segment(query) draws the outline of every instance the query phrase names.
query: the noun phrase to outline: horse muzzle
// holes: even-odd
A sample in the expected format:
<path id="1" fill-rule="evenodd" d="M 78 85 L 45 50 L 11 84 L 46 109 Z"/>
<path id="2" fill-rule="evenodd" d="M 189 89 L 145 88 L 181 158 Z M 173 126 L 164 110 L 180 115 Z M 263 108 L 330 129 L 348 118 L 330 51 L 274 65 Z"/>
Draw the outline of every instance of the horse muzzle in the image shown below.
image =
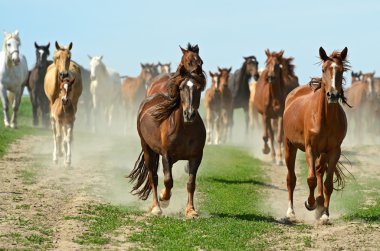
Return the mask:
<path id="1" fill-rule="evenodd" d="M 66 71 L 61 72 L 59 74 L 59 78 L 62 80 L 69 78 L 69 73 Z"/>
<path id="2" fill-rule="evenodd" d="M 253 77 L 256 82 L 259 78 L 259 74 L 257 72 L 256 75 L 255 73 Z"/>
<path id="3" fill-rule="evenodd" d="M 341 94 L 339 93 L 327 92 L 327 94 L 328 104 L 333 104 L 338 103 L 340 98 L 341 98 Z"/>
<path id="4" fill-rule="evenodd" d="M 194 122 L 196 115 L 197 111 L 194 109 L 188 109 L 183 112 L 184 122 L 186 123 L 190 123 Z"/>

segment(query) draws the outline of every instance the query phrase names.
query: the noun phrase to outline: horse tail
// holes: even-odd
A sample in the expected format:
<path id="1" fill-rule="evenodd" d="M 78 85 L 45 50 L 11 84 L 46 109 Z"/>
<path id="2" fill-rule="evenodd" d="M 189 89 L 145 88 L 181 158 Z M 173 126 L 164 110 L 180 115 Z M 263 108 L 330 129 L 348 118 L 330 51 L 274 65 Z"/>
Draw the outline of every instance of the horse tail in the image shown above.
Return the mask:
<path id="1" fill-rule="evenodd" d="M 351 172 L 349 172 L 345 165 L 344 165 L 342 161 L 338 161 L 338 162 L 334 171 L 336 178 L 333 183 L 337 183 L 337 187 L 334 187 L 334 190 L 339 191 L 343 190 L 345 186 L 346 182 L 347 175 L 343 172 L 343 168 L 344 169 L 355 179 L 355 178 Z M 347 157 L 342 154 L 341 154 L 347 161 L 350 166 L 352 167 L 352 166 L 351 162 L 347 159 Z"/>
<path id="2" fill-rule="evenodd" d="M 152 188 L 148 178 L 149 171 L 147 167 L 145 166 L 144 161 L 144 154 L 143 150 L 142 150 L 135 164 L 134 168 L 131 172 L 131 173 L 126 177 L 130 179 L 130 182 L 133 182 L 137 180 L 131 192 L 134 195 L 138 195 L 140 199 L 145 200 L 148 198 L 151 192 Z M 143 184 L 145 181 L 145 185 L 141 188 L 140 188 Z"/>

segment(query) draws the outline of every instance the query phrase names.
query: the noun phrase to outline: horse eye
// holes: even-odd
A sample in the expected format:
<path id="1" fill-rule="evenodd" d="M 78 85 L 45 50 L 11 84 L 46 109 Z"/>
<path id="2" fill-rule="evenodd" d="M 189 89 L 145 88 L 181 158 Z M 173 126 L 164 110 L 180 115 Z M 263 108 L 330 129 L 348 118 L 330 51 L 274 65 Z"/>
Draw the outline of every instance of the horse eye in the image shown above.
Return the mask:
<path id="1" fill-rule="evenodd" d="M 9 44 L 8 42 L 7 46 L 11 46 L 10 42 Z"/>
<path id="2" fill-rule="evenodd" d="M 326 70 L 322 69 L 322 73 L 326 72 L 324 71 Z"/>

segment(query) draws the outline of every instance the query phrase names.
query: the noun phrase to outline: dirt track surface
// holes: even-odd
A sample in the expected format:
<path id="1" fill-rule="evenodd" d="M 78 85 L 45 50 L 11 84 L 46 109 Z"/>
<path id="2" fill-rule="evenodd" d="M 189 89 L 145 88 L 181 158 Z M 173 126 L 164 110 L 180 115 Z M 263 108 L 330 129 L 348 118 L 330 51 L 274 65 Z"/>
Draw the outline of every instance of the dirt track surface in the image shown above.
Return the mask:
<path id="1" fill-rule="evenodd" d="M 0 161 L 0 247 L 7 249 L 16 248 L 50 248 L 64 250 L 70 250 L 83 248 L 73 240 L 86 230 L 80 222 L 65 219 L 68 215 L 80 215 L 80 209 L 89 203 L 110 201 L 114 203 L 136 203 L 136 199 L 129 195 L 129 186 L 123 177 L 133 165 L 135 159 L 139 152 L 138 141 L 126 143 L 124 137 L 117 140 L 104 137 L 96 140 L 90 135 L 80 136 L 80 141 L 87 144 L 75 144 L 73 154 L 73 167 L 67 170 L 61 165 L 54 165 L 51 161 L 51 155 L 52 143 L 50 133 L 43 136 L 27 136 L 11 145 L 8 152 Z M 298 219 L 307 225 L 300 230 L 299 225 L 277 224 L 283 232 L 279 235 L 268 234 L 267 238 L 273 242 L 273 249 L 309 249 L 329 250 L 333 249 L 350 250 L 376 250 L 380 241 L 380 226 L 375 224 L 368 224 L 360 222 L 347 222 L 340 219 L 341 212 L 331 210 L 331 225 L 317 225 L 313 218 L 313 212 L 308 212 L 304 207 L 303 203 L 307 196 L 306 182 L 299 178 L 295 194 L 295 209 Z M 266 171 L 272 183 L 266 191 L 269 197 L 267 210 L 280 222 L 287 209 L 287 194 L 285 181 L 286 173 L 286 167 L 273 166 L 268 164 Z M 353 168 L 349 169 L 356 177 L 359 182 L 365 180 L 366 176 L 380 177 L 380 165 L 376 156 L 377 148 L 366 147 L 363 151 L 357 153 L 357 149 L 349 148 L 349 158 L 354 159 Z M 117 246 L 107 246 L 112 249 L 127 249 L 134 246 L 126 240 L 129 229 L 122 229 L 124 237 Z M 332 203 L 338 203 L 345 198 L 333 192 Z M 52 240 L 42 246 L 38 246 L 38 237 Z M 126 148 L 125 145 L 132 145 L 136 148 Z M 297 166 L 298 173 L 304 167 Z"/>

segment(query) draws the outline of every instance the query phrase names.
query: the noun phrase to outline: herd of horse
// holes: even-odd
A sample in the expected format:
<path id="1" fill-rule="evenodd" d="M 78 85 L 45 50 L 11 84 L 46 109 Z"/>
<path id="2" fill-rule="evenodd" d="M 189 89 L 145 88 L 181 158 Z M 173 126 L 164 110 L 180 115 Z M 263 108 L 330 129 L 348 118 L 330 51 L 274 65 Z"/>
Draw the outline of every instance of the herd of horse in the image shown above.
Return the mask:
<path id="1" fill-rule="evenodd" d="M 297 149 L 304 151 L 309 172 L 307 180 L 310 191 L 305 206 L 308 210 L 316 210 L 318 219 L 325 223 L 329 222 L 329 204 L 335 181 L 338 187 L 344 187 L 344 175 L 338 163 L 341 153 L 341 145 L 347 133 L 347 115 L 358 131 L 369 111 L 376 112 L 379 108 L 380 79 L 375 78 L 373 73 L 364 74 L 352 72 L 353 84 L 344 91 L 344 74 L 349 68 L 347 57 L 348 50 L 333 51 L 329 56 L 321 46 L 319 50 L 322 72 L 320 77 L 312 78 L 309 84 L 300 86 L 294 71 L 293 57 L 284 57 L 284 51 L 277 52 L 266 50 L 265 68 L 261 70 L 255 56 L 244 57 L 243 65 L 232 74 L 232 68 L 218 68 L 216 72 L 209 72 L 211 79 L 211 87 L 207 89 L 204 98 L 206 113 L 206 127 L 198 111 L 201 101 L 201 93 L 206 89 L 206 77 L 198 45 L 188 44 L 186 48 L 181 47 L 182 57 L 177 69 L 172 73 L 169 64 L 141 64 L 141 72 L 137 77 L 124 76 L 105 66 L 101 56 L 89 56 L 91 69 L 87 70 L 73 61 L 71 56 L 72 42 L 66 48 L 56 42 L 53 60 L 48 60 L 50 44 L 44 46 L 35 43 L 37 64 L 28 74 L 26 59 L 19 53 L 20 39 L 17 31 L 5 34 L 3 50 L 0 55 L 0 89 L 6 127 L 17 128 L 16 117 L 24 85 L 28 88 L 33 108 L 33 125 L 39 124 L 38 113 L 42 114 L 41 123 L 46 126 L 50 123 L 54 138 L 53 161 L 58 162 L 58 156 L 63 156 L 66 167 L 71 165 L 71 144 L 76 111 L 81 104 L 88 120 L 102 117 L 108 126 L 112 125 L 114 110 L 122 104 L 125 108 L 125 130 L 129 129 L 137 117 L 137 131 L 141 141 L 141 152 L 129 177 L 134 184 L 132 192 L 145 201 L 153 192 L 153 202 L 150 212 L 155 215 L 160 215 L 163 208 L 169 205 L 173 185 L 172 166 L 179 160 L 186 160 L 189 179 L 187 184 L 188 200 L 185 214 L 188 219 L 199 216 L 193 205 L 197 171 L 201 163 L 205 144 L 215 144 L 226 143 L 231 139 L 234 109 L 243 108 L 245 115 L 245 128 L 247 135 L 250 128 L 261 126 L 263 131 L 263 154 L 270 154 L 272 162 L 282 165 L 284 158 L 288 171 L 286 180 L 289 196 L 288 219 L 294 219 L 293 192 L 296 185 L 295 164 Z M 165 188 L 157 194 L 159 156 L 162 160 Z M 8 113 L 9 104 L 8 93 L 13 93 L 13 115 L 10 121 Z M 372 124 L 377 116 L 369 116 L 368 130 L 377 130 Z M 93 130 L 98 130 L 96 122 L 92 121 Z M 275 149 L 275 137 L 277 146 L 277 156 Z M 317 187 L 317 197 L 313 194 Z"/>

